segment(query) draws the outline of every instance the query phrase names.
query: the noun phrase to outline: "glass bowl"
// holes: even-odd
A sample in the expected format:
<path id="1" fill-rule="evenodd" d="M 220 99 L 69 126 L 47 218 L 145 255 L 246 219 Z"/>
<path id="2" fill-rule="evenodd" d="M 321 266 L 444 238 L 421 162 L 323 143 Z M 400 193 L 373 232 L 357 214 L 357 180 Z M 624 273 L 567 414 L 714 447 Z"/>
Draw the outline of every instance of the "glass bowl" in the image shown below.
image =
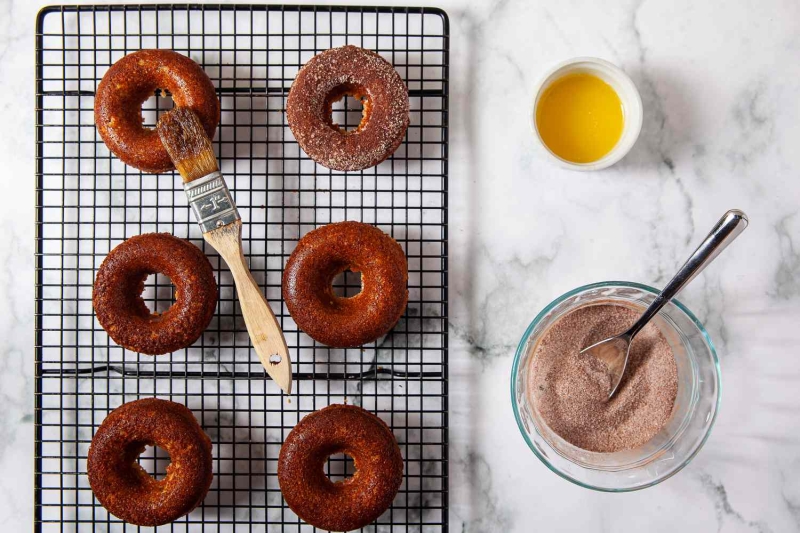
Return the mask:
<path id="1" fill-rule="evenodd" d="M 719 408 L 720 392 L 720 375 L 719 362 L 712 342 L 702 325 L 688 309 L 675 299 L 669 302 L 653 320 L 671 346 L 675 357 L 678 374 L 678 391 L 672 415 L 660 432 L 645 444 L 635 449 L 609 453 L 590 452 L 572 445 L 549 429 L 528 397 L 528 366 L 537 343 L 550 326 L 563 315 L 579 307 L 604 303 L 615 303 L 644 311 L 660 291 L 648 286 L 629 282 L 611 281 L 583 286 L 564 294 L 545 307 L 528 327 L 518 346 L 512 367 L 511 382 L 512 404 L 519 429 L 534 454 L 553 472 L 580 486 L 600 491 L 621 492 L 637 490 L 652 486 L 674 475 L 690 462 L 708 438 Z"/>

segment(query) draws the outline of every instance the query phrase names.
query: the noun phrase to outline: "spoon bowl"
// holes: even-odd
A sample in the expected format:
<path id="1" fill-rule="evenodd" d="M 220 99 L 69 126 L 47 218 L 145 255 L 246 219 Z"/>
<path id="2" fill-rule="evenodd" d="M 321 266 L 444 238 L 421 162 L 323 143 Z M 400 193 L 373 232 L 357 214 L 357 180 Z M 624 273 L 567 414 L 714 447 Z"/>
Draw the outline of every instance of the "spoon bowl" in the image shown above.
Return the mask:
<path id="1" fill-rule="evenodd" d="M 580 354 L 585 354 L 594 357 L 605 364 L 608 372 L 611 376 L 611 388 L 607 398 L 610 399 L 616 392 L 622 381 L 629 357 L 629 355 L 632 338 L 624 334 L 609 338 L 589 346 L 581 350 Z"/>

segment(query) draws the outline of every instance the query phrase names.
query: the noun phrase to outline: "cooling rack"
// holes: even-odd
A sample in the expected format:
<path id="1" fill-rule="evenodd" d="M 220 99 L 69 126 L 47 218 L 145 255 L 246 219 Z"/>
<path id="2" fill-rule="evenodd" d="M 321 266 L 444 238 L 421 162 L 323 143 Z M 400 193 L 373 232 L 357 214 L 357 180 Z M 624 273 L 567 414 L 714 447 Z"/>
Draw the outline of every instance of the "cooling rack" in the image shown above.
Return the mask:
<path id="1" fill-rule="evenodd" d="M 38 14 L 36 34 L 36 264 L 35 531 L 137 531 L 107 513 L 92 495 L 86 474 L 86 456 L 92 436 L 109 411 L 126 401 L 155 396 L 183 403 L 193 411 L 214 444 L 214 482 L 201 508 L 158 531 L 313 531 L 284 504 L 276 477 L 277 456 L 284 438 L 302 416 L 333 403 L 351 402 L 378 414 L 393 430 L 405 459 L 405 480 L 393 505 L 368 531 L 443 531 L 448 524 L 447 363 L 447 253 L 448 23 L 444 11 L 425 8 L 168 4 L 164 5 L 47 7 Z M 229 272 L 198 231 L 177 174 L 145 175 L 112 157 L 95 130 L 93 116 L 94 90 L 109 66 L 126 54 L 144 48 L 168 48 L 189 56 L 202 65 L 216 86 L 223 109 L 214 147 L 245 224 L 244 247 L 252 271 L 281 323 L 294 360 L 294 393 L 288 401 L 267 377 L 249 343 Z M 358 220 L 377 225 L 403 245 L 409 263 L 409 303 L 404 317 L 389 335 L 359 349 L 331 349 L 318 344 L 298 330 L 281 299 L 281 270 L 299 238 L 314 227 L 342 220 Z M 409 87 L 412 120 L 405 141 L 390 160 L 361 172 L 340 173 L 318 166 L 301 152 L 285 122 L 285 98 L 299 66 L 321 51 L 349 43 L 377 51 L 393 64 Z M 209 256 L 221 291 L 217 313 L 202 338 L 185 350 L 155 358 L 125 350 L 111 341 L 94 317 L 91 299 L 94 274 L 107 253 L 126 238 L 156 230 L 189 239 Z M 173 300 L 172 286 L 164 276 L 150 276 L 143 296 L 152 310 L 164 311 Z M 146 125 L 153 126 L 159 113 L 172 107 L 168 94 L 159 91 L 142 106 Z M 155 477 L 164 476 L 168 455 L 150 447 L 138 460 Z M 334 121 L 352 128 L 360 119 L 359 103 L 344 101 L 334 109 Z M 345 455 L 328 460 L 328 475 L 335 480 L 353 473 L 353 466 Z M 348 273 L 333 283 L 338 294 L 352 295 L 361 287 L 357 274 Z"/>

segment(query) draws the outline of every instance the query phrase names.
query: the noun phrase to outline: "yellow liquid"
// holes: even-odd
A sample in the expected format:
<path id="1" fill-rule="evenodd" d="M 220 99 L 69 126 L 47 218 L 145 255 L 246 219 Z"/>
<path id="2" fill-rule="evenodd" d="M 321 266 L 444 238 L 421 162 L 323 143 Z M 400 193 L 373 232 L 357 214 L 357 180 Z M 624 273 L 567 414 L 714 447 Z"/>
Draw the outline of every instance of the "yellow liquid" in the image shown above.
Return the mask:
<path id="1" fill-rule="evenodd" d="M 553 82 L 544 92 L 540 98 L 536 110 L 536 122 L 539 133 L 546 146 L 555 154 L 565 160 L 576 163 L 589 163 L 599 160 L 609 152 L 620 139 L 624 123 L 623 108 L 620 98 L 612 87 L 601 79 L 591 74 L 578 73 L 567 75 Z"/>

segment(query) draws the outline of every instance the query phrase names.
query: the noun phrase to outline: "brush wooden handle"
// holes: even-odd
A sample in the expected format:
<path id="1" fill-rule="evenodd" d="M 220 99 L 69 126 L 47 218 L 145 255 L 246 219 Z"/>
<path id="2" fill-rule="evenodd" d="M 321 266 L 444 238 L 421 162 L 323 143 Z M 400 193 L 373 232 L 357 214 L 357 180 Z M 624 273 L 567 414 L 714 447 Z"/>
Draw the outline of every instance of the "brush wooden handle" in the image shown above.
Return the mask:
<path id="1" fill-rule="evenodd" d="M 281 329 L 260 288 L 253 278 L 243 255 L 241 239 L 242 220 L 236 221 L 203 234 L 205 241 L 215 248 L 228 265 L 234 280 L 247 330 L 261 362 L 267 372 L 286 394 L 291 394 L 292 378 L 291 363 L 286 343 Z M 269 359 L 274 356 L 279 356 L 279 361 L 273 362 Z"/>

